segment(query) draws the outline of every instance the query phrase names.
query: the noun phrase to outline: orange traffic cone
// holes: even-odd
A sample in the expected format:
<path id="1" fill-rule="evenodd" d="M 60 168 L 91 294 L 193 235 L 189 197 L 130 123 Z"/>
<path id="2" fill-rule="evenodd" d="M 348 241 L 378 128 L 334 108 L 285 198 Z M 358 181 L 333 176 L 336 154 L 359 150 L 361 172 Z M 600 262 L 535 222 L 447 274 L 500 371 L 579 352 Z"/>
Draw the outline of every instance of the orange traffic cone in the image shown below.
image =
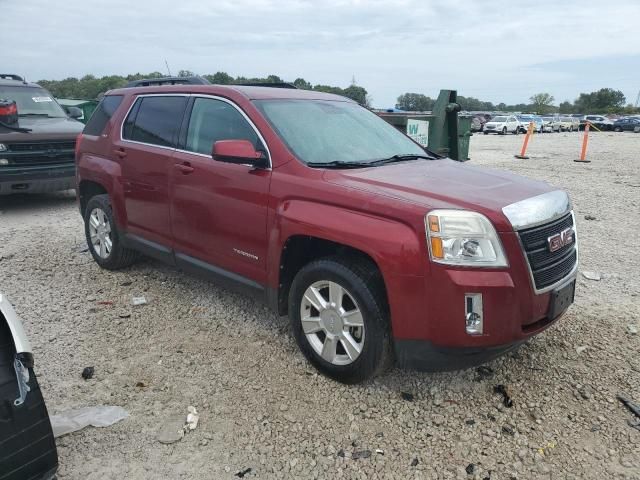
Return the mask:
<path id="1" fill-rule="evenodd" d="M 584 134 L 581 151 L 580 158 L 573 161 L 575 162 L 590 163 L 590 160 L 586 160 L 586 156 L 588 141 L 588 134 L 590 126 L 590 122 L 586 122 L 584 130 Z"/>
<path id="2" fill-rule="evenodd" d="M 533 132 L 534 127 L 534 123 L 532 122 L 531 121 L 527 130 L 521 151 L 519 155 L 514 155 L 515 158 L 523 159 L 527 159 L 529 158 L 526 154 L 526 150 L 528 145 L 529 139 Z"/>

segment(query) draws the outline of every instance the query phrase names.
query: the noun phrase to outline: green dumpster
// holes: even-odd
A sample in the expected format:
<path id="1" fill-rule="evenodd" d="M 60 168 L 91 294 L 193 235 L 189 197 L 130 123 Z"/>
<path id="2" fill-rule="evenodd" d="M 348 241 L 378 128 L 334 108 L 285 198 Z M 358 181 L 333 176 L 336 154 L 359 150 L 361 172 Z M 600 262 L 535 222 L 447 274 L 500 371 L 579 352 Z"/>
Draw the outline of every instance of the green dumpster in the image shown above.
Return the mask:
<path id="1" fill-rule="evenodd" d="M 76 107 L 80 109 L 84 113 L 78 120 L 86 124 L 98 104 L 98 100 L 77 99 L 73 99 L 57 98 L 56 100 L 65 110 L 69 107 Z"/>
<path id="2" fill-rule="evenodd" d="M 471 133 L 471 116 L 459 114 L 460 106 L 457 102 L 457 92 L 452 90 L 441 90 L 432 112 L 376 112 L 380 117 L 430 150 L 441 155 L 447 156 L 455 160 L 462 161 L 469 160 L 469 148 Z"/>

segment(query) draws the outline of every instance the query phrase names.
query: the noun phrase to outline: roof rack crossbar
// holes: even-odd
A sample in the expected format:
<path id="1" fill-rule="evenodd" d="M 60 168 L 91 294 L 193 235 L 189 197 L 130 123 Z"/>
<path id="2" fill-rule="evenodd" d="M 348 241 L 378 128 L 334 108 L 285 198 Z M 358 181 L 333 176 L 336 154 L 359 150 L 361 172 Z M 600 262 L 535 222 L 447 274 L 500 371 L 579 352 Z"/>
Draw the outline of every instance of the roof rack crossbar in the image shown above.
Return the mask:
<path id="1" fill-rule="evenodd" d="M 24 82 L 24 79 L 20 76 L 14 74 L 10 74 L 0 73 L 0 79 L 5 79 L 19 81 Z"/>

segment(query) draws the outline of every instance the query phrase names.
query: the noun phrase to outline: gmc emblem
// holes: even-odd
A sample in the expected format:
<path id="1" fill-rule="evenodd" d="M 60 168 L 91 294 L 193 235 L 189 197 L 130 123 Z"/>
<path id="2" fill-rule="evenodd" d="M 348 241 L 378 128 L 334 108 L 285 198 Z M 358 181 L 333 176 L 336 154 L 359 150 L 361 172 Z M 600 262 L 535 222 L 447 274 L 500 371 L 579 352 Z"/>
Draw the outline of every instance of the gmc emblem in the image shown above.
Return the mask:
<path id="1" fill-rule="evenodd" d="M 552 236 L 547 239 L 549 250 L 552 253 L 556 251 L 569 244 L 573 243 L 574 239 L 574 231 L 571 227 L 566 229 L 559 233 Z"/>

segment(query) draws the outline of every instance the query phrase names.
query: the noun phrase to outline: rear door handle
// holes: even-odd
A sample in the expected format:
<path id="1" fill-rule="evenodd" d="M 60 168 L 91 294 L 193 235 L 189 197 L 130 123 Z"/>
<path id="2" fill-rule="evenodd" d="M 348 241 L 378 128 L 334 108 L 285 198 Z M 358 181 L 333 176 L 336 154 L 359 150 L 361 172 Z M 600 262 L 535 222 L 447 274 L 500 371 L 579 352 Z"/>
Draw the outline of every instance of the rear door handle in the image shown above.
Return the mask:
<path id="1" fill-rule="evenodd" d="M 174 167 L 178 170 L 184 175 L 187 175 L 193 172 L 194 172 L 194 168 L 187 162 L 186 162 L 178 164 L 174 164 Z"/>
<path id="2" fill-rule="evenodd" d="M 125 152 L 124 148 L 118 148 L 113 150 L 114 154 L 121 158 L 121 159 L 126 157 L 127 155 L 126 150 Z"/>

